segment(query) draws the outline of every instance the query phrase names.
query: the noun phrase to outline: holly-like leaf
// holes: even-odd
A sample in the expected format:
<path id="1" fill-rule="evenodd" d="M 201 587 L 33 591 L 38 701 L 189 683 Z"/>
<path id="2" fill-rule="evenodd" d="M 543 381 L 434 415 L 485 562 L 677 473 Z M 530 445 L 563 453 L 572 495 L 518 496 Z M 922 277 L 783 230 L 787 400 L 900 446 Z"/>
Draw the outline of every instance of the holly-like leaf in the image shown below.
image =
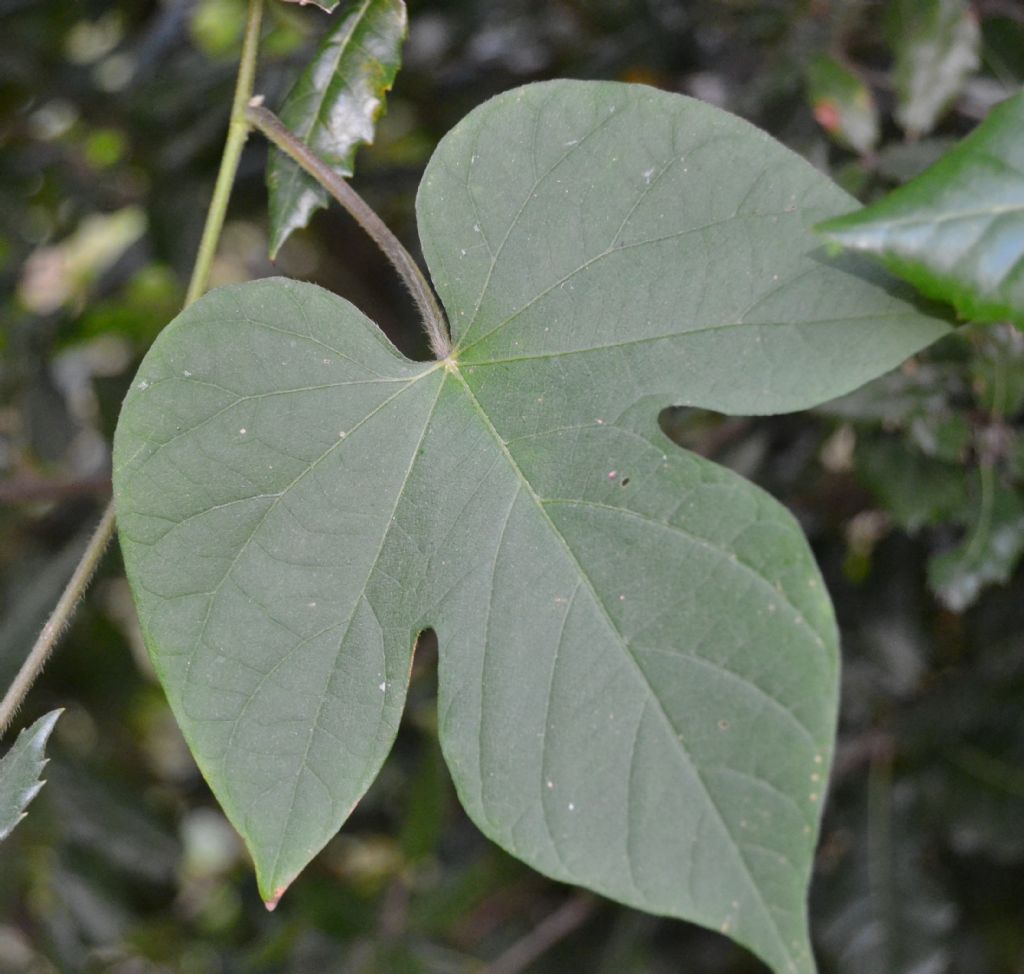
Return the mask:
<path id="1" fill-rule="evenodd" d="M 893 7 L 893 40 L 896 57 L 894 77 L 898 99 L 895 115 L 897 120 L 912 139 L 932 130 L 944 111 L 960 92 L 965 81 L 979 67 L 980 27 L 966 0 L 897 0 Z"/>
<path id="2" fill-rule="evenodd" d="M 998 105 L 979 127 L 925 173 L 865 209 L 823 223 L 819 228 L 826 238 L 844 246 L 880 257 L 891 271 L 907 279 L 925 295 L 952 303 L 963 317 L 981 321 L 1009 319 L 1024 327 L 1024 92 Z"/>
<path id="3" fill-rule="evenodd" d="M 45 745 L 62 711 L 56 710 L 40 718 L 28 728 L 22 731 L 9 751 L 0 761 L 0 841 L 6 839 L 19 822 L 25 817 L 27 808 L 45 783 L 40 776 L 48 760 L 44 757 Z"/>
<path id="4" fill-rule="evenodd" d="M 115 487 L 122 546 L 147 643 L 176 714 L 203 772 L 252 852 L 263 894 L 271 904 L 344 821 L 377 773 L 398 728 L 416 635 L 434 627 L 440 650 L 439 726 L 443 750 L 465 808 L 486 834 L 540 871 L 651 911 L 693 920 L 731 935 L 783 973 L 813 972 L 804 904 L 836 721 L 837 639 L 829 601 L 799 526 L 777 502 L 735 474 L 675 447 L 658 429 L 658 411 L 675 402 L 757 414 L 803 407 L 841 393 L 890 367 L 948 330 L 868 265 L 825 258 L 809 226 L 855 204 L 811 166 L 740 119 L 689 99 L 627 84 L 557 82 L 519 88 L 476 109 L 441 142 L 417 198 L 422 244 L 454 330 L 455 351 L 443 362 L 406 361 L 351 304 L 309 285 L 274 279 L 215 291 L 185 311 L 154 343 L 126 400 L 115 440 Z"/>
<path id="5" fill-rule="evenodd" d="M 401 49 L 407 30 L 407 15 L 404 0 L 360 0 L 349 7 L 327 33 L 314 58 L 289 93 L 279 115 L 286 126 L 341 175 L 351 176 L 357 147 L 372 142 L 377 121 L 383 109 L 385 93 L 390 90 L 400 65 Z M 281 151 L 273 149 L 268 156 L 267 183 L 269 192 L 270 252 L 273 258 L 290 234 L 306 226 L 314 211 L 327 205 L 329 197 L 326 191 Z"/>
<path id="6" fill-rule="evenodd" d="M 879 139 L 879 125 L 877 108 L 870 89 L 859 75 L 846 65 L 827 55 L 821 55 L 813 60 L 807 68 L 808 94 L 816 120 L 836 141 L 863 155 L 871 152 Z"/>

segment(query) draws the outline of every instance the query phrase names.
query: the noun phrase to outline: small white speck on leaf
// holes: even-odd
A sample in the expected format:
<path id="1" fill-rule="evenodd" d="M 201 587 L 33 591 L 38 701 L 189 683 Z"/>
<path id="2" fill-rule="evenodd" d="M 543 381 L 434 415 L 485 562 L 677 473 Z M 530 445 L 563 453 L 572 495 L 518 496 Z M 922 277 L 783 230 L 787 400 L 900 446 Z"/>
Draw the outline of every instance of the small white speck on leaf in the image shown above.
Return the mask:
<path id="1" fill-rule="evenodd" d="M 574 811 L 575 809 L 575 804 L 571 802 L 568 805 L 568 810 L 570 811 Z"/>
<path id="2" fill-rule="evenodd" d="M 616 470 L 612 470 L 607 475 L 609 479 L 613 479 L 617 476 L 617 472 Z"/>
<path id="3" fill-rule="evenodd" d="M 149 383 L 145 380 L 138 382 L 137 389 L 144 391 L 149 388 Z"/>
<path id="4" fill-rule="evenodd" d="M 382 693 L 387 691 L 386 690 L 387 686 L 386 681 L 384 682 L 380 683 L 378 688 Z"/>
<path id="5" fill-rule="evenodd" d="M 242 427 L 239 431 L 240 436 L 241 435 L 246 435 L 247 433 L 247 429 Z"/>

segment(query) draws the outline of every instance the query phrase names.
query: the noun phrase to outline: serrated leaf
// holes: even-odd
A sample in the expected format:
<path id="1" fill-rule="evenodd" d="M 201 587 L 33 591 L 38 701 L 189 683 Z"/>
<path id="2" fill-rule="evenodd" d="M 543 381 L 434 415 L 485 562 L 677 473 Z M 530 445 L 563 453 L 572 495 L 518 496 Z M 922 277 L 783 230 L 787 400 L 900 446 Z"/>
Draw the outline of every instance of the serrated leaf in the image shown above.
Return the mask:
<path id="1" fill-rule="evenodd" d="M 478 108 L 440 144 L 417 199 L 423 246 L 453 327 L 456 349 L 445 362 L 410 363 L 353 306 L 310 285 L 274 280 L 215 291 L 188 309 L 157 339 L 124 405 L 115 443 L 115 485 L 122 545 L 147 642 L 178 719 L 205 775 L 254 855 L 262 893 L 272 903 L 346 818 L 379 769 L 397 731 L 416 634 L 432 626 L 440 644 L 440 740 L 462 801 L 483 832 L 539 870 L 651 911 L 699 921 L 747 945 L 780 972 L 813 972 L 804 900 L 831 750 L 836 707 L 836 635 L 829 602 L 799 526 L 777 502 L 733 473 L 678 449 L 658 430 L 658 411 L 673 402 L 765 413 L 817 403 L 885 370 L 946 331 L 868 267 L 825 258 L 808 227 L 853 203 L 820 173 L 747 123 L 689 99 L 636 86 L 558 81 L 519 89 Z"/>
<path id="2" fill-rule="evenodd" d="M 893 43 L 896 56 L 894 78 L 898 99 L 895 115 L 898 122 L 912 139 L 932 130 L 944 111 L 960 92 L 965 81 L 979 67 L 980 27 L 966 0 L 898 0 L 894 5 Z"/>
<path id="3" fill-rule="evenodd" d="M 6 839 L 19 822 L 25 817 L 27 808 L 45 783 L 40 776 L 48 760 L 44 757 L 45 745 L 62 710 L 57 710 L 49 713 L 21 732 L 11 748 L 0 761 L 0 841 Z"/>
<path id="4" fill-rule="evenodd" d="M 981 321 L 1009 319 L 1024 327 L 1024 92 L 1001 103 L 979 127 L 925 173 L 865 209 L 825 222 L 818 228 L 826 238 L 849 248 L 879 257 L 891 271 L 907 279 L 925 295 L 952 303 L 963 317 Z"/>
<path id="5" fill-rule="evenodd" d="M 877 108 L 871 91 L 861 77 L 848 66 L 827 55 L 821 55 L 810 62 L 807 70 L 809 99 L 817 121 L 836 141 L 863 155 L 868 153 L 876 146 L 879 136 L 879 125 Z"/>
<path id="6" fill-rule="evenodd" d="M 400 65 L 401 49 L 408 25 L 404 0 L 358 0 L 330 27 L 313 60 L 289 93 L 279 115 L 286 127 L 342 176 L 352 175 L 356 148 L 372 142 L 377 120 L 383 110 L 385 93 L 390 90 Z M 273 148 L 268 156 L 267 181 L 269 194 L 270 252 L 272 259 L 293 231 L 305 227 L 314 211 L 327 205 L 329 194 L 281 151 Z"/>

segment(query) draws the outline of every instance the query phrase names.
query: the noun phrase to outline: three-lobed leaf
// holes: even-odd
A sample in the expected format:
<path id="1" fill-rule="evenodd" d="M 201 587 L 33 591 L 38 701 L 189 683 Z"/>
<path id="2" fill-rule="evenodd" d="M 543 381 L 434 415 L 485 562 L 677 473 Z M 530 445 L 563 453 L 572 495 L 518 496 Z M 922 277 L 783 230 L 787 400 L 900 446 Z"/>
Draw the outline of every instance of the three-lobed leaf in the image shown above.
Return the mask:
<path id="1" fill-rule="evenodd" d="M 275 901 L 347 817 L 378 771 L 397 732 L 416 636 L 430 626 L 439 638 L 439 726 L 442 748 L 464 806 L 486 835 L 543 872 L 651 911 L 693 920 L 731 935 L 783 973 L 813 972 L 804 904 L 836 719 L 837 645 L 830 604 L 799 526 L 779 504 L 737 475 L 675 447 L 658 429 L 658 411 L 675 402 L 757 414 L 804 407 L 856 387 L 944 333 L 948 325 L 919 312 L 901 288 L 852 259 L 827 260 L 808 227 L 854 204 L 811 166 L 744 122 L 699 102 L 637 86 L 560 81 L 520 88 L 479 107 L 443 140 L 425 173 L 417 204 L 424 253 L 452 324 L 455 352 L 441 363 L 404 360 L 352 305 L 313 286 L 275 279 L 213 292 L 183 313 L 154 344 L 125 403 L 115 441 L 115 487 L 122 546 L 147 643 L 178 720 L 207 779 L 252 852 L 264 898 Z"/>
<path id="2" fill-rule="evenodd" d="M 963 317 L 981 321 L 1009 319 L 1024 327 L 1024 93 L 1019 93 L 997 106 L 977 129 L 920 176 L 869 207 L 823 223 L 819 228 L 828 240 L 880 258 L 892 272 L 905 278 L 926 295 L 952 303 Z"/>
<path id="3" fill-rule="evenodd" d="M 283 122 L 294 135 L 341 175 L 352 175 L 356 148 L 373 141 L 375 125 L 384 107 L 384 96 L 391 88 L 400 65 L 402 43 L 407 31 L 407 15 L 404 0 L 358 0 L 339 16 L 322 41 L 315 56 L 287 96 L 280 114 Z M 273 148 L 268 156 L 267 173 L 270 225 L 270 251 L 273 258 L 293 230 L 304 228 L 315 211 L 328 205 L 329 194 L 284 153 Z"/>
<path id="4" fill-rule="evenodd" d="M 56 710 L 40 718 L 28 728 L 21 731 L 13 746 L 0 761 L 0 841 L 6 839 L 19 822 L 25 817 L 27 808 L 45 783 L 40 776 L 47 762 L 44 753 L 46 743 L 62 711 Z"/>

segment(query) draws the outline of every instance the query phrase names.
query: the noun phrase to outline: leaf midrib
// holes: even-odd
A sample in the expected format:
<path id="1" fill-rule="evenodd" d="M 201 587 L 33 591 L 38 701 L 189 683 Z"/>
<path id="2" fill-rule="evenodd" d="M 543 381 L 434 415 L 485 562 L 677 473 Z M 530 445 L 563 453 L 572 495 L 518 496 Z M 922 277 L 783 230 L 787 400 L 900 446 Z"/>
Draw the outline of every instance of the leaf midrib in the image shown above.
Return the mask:
<path id="1" fill-rule="evenodd" d="M 351 13 L 351 27 L 338 44 L 331 70 L 332 79 L 324 88 L 316 100 L 316 107 L 301 135 L 302 140 L 306 141 L 316 125 L 322 121 L 322 111 L 327 99 L 327 95 L 337 78 L 338 69 L 342 60 L 345 56 L 356 32 L 362 24 L 374 0 L 364 0 L 361 8 L 357 11 Z"/>
<path id="2" fill-rule="evenodd" d="M 708 806 L 713 810 L 722 832 L 727 838 L 749 887 L 753 893 L 783 955 L 795 966 L 796 962 L 776 921 L 756 882 L 740 845 L 733 836 L 717 803 L 711 793 L 698 765 L 682 741 L 654 687 L 633 651 L 615 623 L 571 546 L 550 517 L 541 499 L 509 450 L 467 381 L 457 366 L 449 370 L 461 384 L 470 402 L 480 417 L 513 471 L 552 533 L 576 567 L 580 578 L 590 593 L 606 624 L 624 650 L 636 673 L 657 705 L 657 711 L 668 729 L 670 739 L 678 744 L 678 751 L 701 786 Z"/>
<path id="3" fill-rule="evenodd" d="M 958 221 L 975 219 L 979 217 L 988 217 L 993 219 L 1010 214 L 1024 214 L 1024 203 L 996 205 L 982 209 L 972 210 L 968 209 L 949 212 L 934 216 L 881 217 L 872 223 L 861 227 L 852 226 L 848 229 L 837 228 L 834 232 L 838 235 L 860 232 L 873 226 L 877 229 L 888 230 L 892 228 L 924 226 L 931 226 Z"/>

